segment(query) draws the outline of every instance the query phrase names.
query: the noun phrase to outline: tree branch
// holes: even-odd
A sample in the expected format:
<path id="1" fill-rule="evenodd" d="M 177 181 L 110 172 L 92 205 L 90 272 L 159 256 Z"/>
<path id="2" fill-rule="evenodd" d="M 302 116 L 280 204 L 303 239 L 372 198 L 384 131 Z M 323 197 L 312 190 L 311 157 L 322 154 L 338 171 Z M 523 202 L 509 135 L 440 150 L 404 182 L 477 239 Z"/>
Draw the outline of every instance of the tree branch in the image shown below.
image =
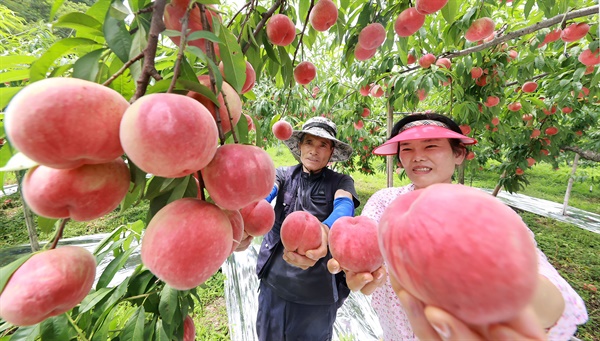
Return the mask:
<path id="1" fill-rule="evenodd" d="M 62 237 L 64 229 L 67 223 L 70 219 L 71 218 L 63 218 L 58 228 L 54 238 L 53 242 L 50 247 L 50 249 L 55 249 L 58 243 L 58 242 Z"/>
<path id="2" fill-rule="evenodd" d="M 267 21 L 274 13 L 277 8 L 281 5 L 282 1 L 283 0 L 276 0 L 268 11 L 263 14 L 263 18 L 261 20 L 257 25 L 252 35 L 256 38 L 258 34 Z M 250 40 L 248 40 L 244 45 L 242 48 L 242 53 L 245 54 L 249 48 L 250 46 Z"/>
<path id="3" fill-rule="evenodd" d="M 107 86 L 111 83 L 122 74 L 124 73 L 124 71 L 137 61 L 138 61 L 144 57 L 144 52 L 141 52 L 141 53 L 128 61 L 114 74 L 101 85 Z"/>
<path id="4" fill-rule="evenodd" d="M 181 25 L 182 23 L 180 42 L 178 49 L 178 52 L 173 71 L 173 77 L 169 86 L 167 93 L 171 93 L 176 86 L 176 82 L 180 72 L 181 64 L 187 42 L 187 32 L 189 21 L 189 17 L 192 7 L 193 6 L 187 6 L 186 10 L 183 17 L 181 19 Z"/>
<path id="5" fill-rule="evenodd" d="M 583 158 L 591 161 L 600 162 L 600 153 L 590 150 L 585 150 L 579 147 L 575 146 L 564 146 L 560 148 L 562 149 L 574 152 L 578 154 Z"/>
<path id="6" fill-rule="evenodd" d="M 137 81 L 136 91 L 130 102 L 132 103 L 139 98 L 144 95 L 147 89 L 151 76 L 156 79 L 162 79 L 155 68 L 155 64 L 154 62 L 156 55 L 159 34 L 166 29 L 163 20 L 163 15 L 167 0 L 156 0 L 154 3 L 150 30 L 148 40 L 148 44 L 144 52 L 144 60 L 142 73 Z"/>

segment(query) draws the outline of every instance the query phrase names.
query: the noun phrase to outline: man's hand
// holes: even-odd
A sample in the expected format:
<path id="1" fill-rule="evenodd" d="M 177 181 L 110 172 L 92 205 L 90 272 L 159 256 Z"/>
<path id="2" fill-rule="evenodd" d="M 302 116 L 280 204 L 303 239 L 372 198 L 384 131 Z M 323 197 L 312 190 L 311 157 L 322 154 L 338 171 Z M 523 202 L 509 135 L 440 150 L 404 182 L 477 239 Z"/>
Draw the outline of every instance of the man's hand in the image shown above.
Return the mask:
<path id="1" fill-rule="evenodd" d="M 336 274 L 343 270 L 346 275 L 346 282 L 349 289 L 353 291 L 361 291 L 363 294 L 368 295 L 372 294 L 376 289 L 384 283 L 388 273 L 383 265 L 372 273 L 365 272 L 363 273 L 357 273 L 341 268 L 339 262 L 333 258 L 328 261 L 327 266 L 330 273 Z"/>
<path id="2" fill-rule="evenodd" d="M 391 283 L 405 310 L 414 333 L 420 340 L 476 340 L 546 340 L 546 335 L 538 319 L 530 306 L 523 309 L 519 315 L 512 320 L 505 323 L 485 326 L 470 326 L 442 309 L 431 306 L 427 306 L 421 301 L 403 289 L 393 276 L 389 276 Z"/>
<path id="3" fill-rule="evenodd" d="M 246 233 L 246 231 L 244 231 L 243 234 L 242 239 L 239 244 L 234 251 L 235 252 L 243 251 L 247 249 L 251 243 L 254 237 Z"/>
<path id="4" fill-rule="evenodd" d="M 305 270 L 315 265 L 317 261 L 327 255 L 328 245 L 328 234 L 329 230 L 327 226 L 321 223 L 322 231 L 322 242 L 318 249 L 311 250 L 307 250 L 306 255 L 302 255 L 294 251 L 284 249 L 283 255 L 283 259 L 290 264 Z"/>

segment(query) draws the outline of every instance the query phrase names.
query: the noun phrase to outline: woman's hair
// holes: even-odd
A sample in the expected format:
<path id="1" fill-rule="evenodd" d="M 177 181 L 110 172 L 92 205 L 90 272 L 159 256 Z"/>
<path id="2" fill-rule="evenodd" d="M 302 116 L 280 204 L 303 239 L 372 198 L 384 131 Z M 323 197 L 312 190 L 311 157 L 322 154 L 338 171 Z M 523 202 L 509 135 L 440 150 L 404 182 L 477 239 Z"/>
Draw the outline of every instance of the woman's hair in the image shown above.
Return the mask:
<path id="1" fill-rule="evenodd" d="M 458 125 L 450 118 L 444 115 L 439 114 L 435 113 L 422 113 L 418 114 L 412 114 L 405 117 L 398 121 L 393 127 L 391 131 L 390 139 L 397 135 L 403 127 L 407 124 L 415 121 L 424 120 L 433 120 L 444 123 L 451 130 L 459 134 L 463 134 Z M 459 139 L 449 139 L 450 145 L 454 153 L 458 155 L 464 152 L 466 154 L 467 150 L 465 146 L 464 146 Z M 399 152 L 397 156 L 399 160 Z"/>

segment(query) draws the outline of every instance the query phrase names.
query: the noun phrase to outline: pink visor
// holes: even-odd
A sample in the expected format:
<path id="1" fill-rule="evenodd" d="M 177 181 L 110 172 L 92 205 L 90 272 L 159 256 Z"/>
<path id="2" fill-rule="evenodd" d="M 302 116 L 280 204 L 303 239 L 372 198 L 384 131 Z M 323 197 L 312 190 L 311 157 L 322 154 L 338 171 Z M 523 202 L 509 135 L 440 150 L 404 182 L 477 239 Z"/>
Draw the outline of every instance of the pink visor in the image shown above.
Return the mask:
<path id="1" fill-rule="evenodd" d="M 409 128 L 401 132 L 400 133 L 373 150 L 373 154 L 378 155 L 396 155 L 398 152 L 398 147 L 400 142 L 413 140 L 434 139 L 458 139 L 465 145 L 470 145 L 478 143 L 475 139 L 469 137 L 455 132 L 449 129 L 435 125 L 421 125 Z"/>

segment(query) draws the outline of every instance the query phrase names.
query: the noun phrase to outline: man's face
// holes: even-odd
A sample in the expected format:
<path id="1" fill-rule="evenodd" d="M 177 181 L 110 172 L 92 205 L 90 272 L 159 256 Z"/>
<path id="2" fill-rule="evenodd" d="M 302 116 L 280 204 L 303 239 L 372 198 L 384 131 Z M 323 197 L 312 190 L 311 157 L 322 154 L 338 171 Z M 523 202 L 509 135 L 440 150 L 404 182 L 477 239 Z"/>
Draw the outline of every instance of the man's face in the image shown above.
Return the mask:
<path id="1" fill-rule="evenodd" d="M 324 168 L 327 164 L 333 152 L 333 143 L 331 140 L 308 134 L 307 133 L 299 144 L 300 148 L 300 159 L 306 171 L 317 172 Z"/>
<path id="2" fill-rule="evenodd" d="M 399 146 L 399 154 L 401 162 L 409 179 L 410 179 L 417 189 L 426 187 L 433 184 L 440 183 L 451 183 L 453 174 L 456 166 L 462 163 L 465 157 L 464 152 L 457 156 L 452 149 L 448 139 L 431 139 L 429 140 L 418 140 L 401 142 Z"/>

